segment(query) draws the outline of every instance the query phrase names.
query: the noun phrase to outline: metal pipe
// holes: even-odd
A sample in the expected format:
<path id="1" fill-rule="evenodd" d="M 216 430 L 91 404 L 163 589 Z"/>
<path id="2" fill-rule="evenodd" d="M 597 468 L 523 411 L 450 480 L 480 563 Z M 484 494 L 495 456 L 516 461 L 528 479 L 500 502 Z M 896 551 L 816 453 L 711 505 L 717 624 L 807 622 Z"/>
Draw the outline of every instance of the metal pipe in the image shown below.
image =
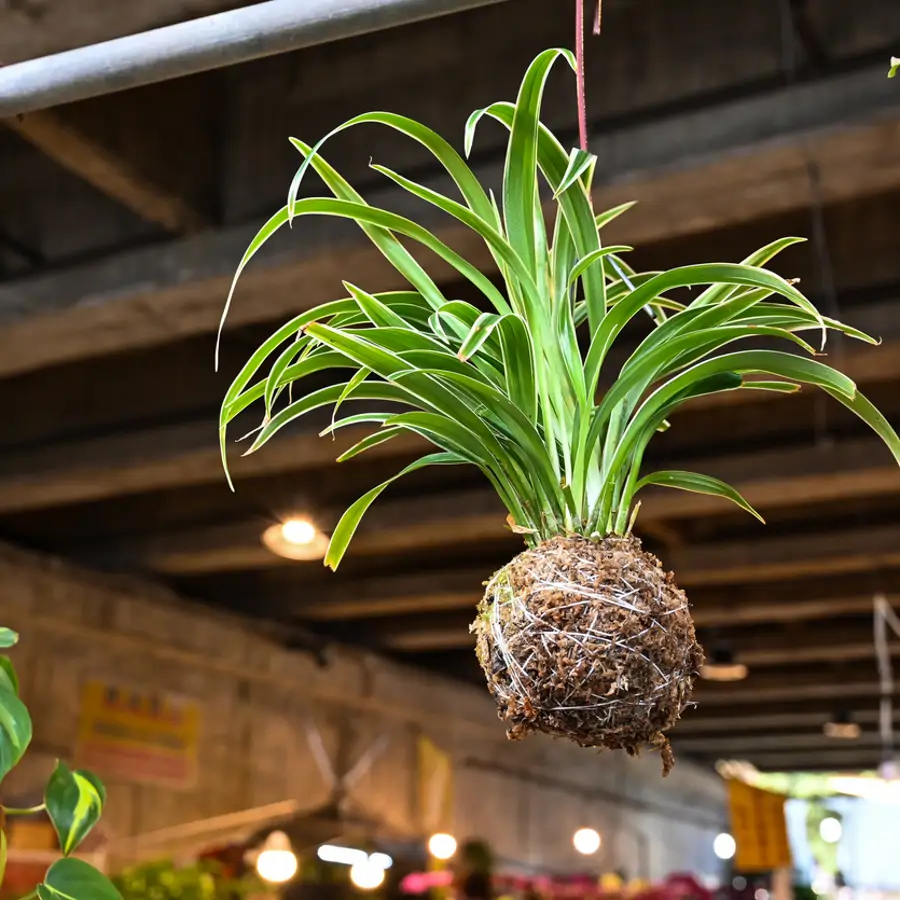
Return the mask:
<path id="1" fill-rule="evenodd" d="M 269 0 L 257 4 L 0 68 L 0 119 L 29 112 L 222 67 L 494 3 L 503 0 Z"/>

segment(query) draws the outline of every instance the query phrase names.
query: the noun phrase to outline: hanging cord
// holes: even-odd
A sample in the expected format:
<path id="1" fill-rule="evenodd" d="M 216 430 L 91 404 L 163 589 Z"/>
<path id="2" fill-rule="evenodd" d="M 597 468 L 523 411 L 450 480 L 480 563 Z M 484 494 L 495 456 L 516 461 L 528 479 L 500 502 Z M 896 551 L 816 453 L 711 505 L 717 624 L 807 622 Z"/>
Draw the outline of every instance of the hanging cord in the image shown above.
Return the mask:
<path id="1" fill-rule="evenodd" d="M 803 160 L 808 180 L 812 237 L 812 246 L 818 278 L 818 286 L 828 315 L 836 319 L 840 317 L 838 295 L 824 212 L 821 171 L 805 137 L 800 137 L 796 142 Z M 793 87 L 798 79 L 797 42 L 800 37 L 791 0 L 777 0 L 781 27 L 781 44 L 782 68 L 787 88 Z M 816 444 L 826 443 L 831 439 L 828 430 L 828 408 L 826 398 L 816 395 L 814 408 Z M 844 343 L 839 333 L 831 336 L 835 351 L 834 356 L 837 367 L 841 368 L 844 356 Z"/>
<path id="2" fill-rule="evenodd" d="M 874 597 L 874 638 L 881 693 L 879 709 L 879 730 L 882 747 L 883 762 L 892 762 L 894 755 L 893 699 L 894 683 L 890 649 L 888 641 L 888 627 L 900 638 L 900 620 L 882 593 Z"/>
<path id="3" fill-rule="evenodd" d="M 584 31 L 585 5 L 584 0 L 575 0 L 575 41 L 579 144 L 580 149 L 584 152 L 589 152 L 586 95 Z M 611 255 L 607 259 L 623 282 L 632 292 L 635 288 L 633 284 L 616 259 Z M 597 0 L 593 26 L 593 35 L 600 35 L 602 28 L 602 6 L 603 0 Z M 654 315 L 649 306 L 645 308 L 649 314 Z"/>
<path id="4" fill-rule="evenodd" d="M 587 114 L 586 109 L 585 69 L 584 52 L 584 25 L 585 11 L 584 0 L 576 0 L 575 43 L 579 133 L 579 146 L 582 151 L 588 152 Z M 602 0 L 597 0 L 597 4 L 593 28 L 593 34 L 600 35 L 602 20 Z"/>

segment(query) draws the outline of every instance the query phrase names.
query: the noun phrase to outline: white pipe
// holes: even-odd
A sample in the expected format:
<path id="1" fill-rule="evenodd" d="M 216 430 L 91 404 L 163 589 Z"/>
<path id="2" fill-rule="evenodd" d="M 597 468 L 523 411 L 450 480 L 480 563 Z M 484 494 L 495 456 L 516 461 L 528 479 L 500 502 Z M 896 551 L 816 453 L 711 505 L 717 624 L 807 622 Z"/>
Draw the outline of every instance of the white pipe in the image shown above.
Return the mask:
<path id="1" fill-rule="evenodd" d="M 504 0 L 269 0 L 249 6 L 0 68 L 0 118 L 7 118 L 33 111 L 235 64 L 494 3 Z"/>

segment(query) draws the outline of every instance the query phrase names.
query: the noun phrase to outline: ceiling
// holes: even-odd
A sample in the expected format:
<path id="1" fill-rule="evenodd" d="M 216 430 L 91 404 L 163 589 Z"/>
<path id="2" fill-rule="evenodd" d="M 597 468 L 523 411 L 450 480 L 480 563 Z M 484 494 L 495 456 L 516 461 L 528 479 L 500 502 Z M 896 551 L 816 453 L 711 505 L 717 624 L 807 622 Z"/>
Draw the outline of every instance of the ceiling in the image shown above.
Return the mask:
<path id="1" fill-rule="evenodd" d="M 333 298 L 344 276 L 373 291 L 396 286 L 389 268 L 351 227 L 298 226 L 247 270 L 225 338 L 222 372 L 212 371 L 214 333 L 232 272 L 254 230 L 282 201 L 297 160 L 285 138 L 291 133 L 312 140 L 355 112 L 384 107 L 419 117 L 458 142 L 469 110 L 509 96 L 535 50 L 569 40 L 570 18 L 543 0 L 515 2 L 7 121 L 0 131 L 0 337 L 0 535 L 9 542 L 61 554 L 97 568 L 139 572 L 171 584 L 188 597 L 240 612 L 297 649 L 315 649 L 331 639 L 356 643 L 459 678 L 479 678 L 467 626 L 484 580 L 519 549 L 498 503 L 477 473 L 449 468 L 400 481 L 372 508 L 337 576 L 315 563 L 288 563 L 262 547 L 261 532 L 280 517 L 305 511 L 327 529 L 347 504 L 419 453 L 417 442 L 396 440 L 349 464 L 333 463 L 350 439 L 320 440 L 315 429 L 286 431 L 256 456 L 233 459 L 237 490 L 229 493 L 218 460 L 215 421 L 227 382 L 259 341 L 296 310 Z M 844 319 L 884 338 L 879 349 L 835 342 L 829 359 L 858 382 L 896 425 L 900 418 L 900 89 L 883 76 L 900 42 L 900 7 L 892 0 L 836 0 L 728 5 L 712 0 L 610 2 L 602 37 L 588 47 L 592 146 L 599 155 L 597 208 L 637 198 L 641 203 L 609 229 L 611 241 L 636 244 L 635 265 L 645 269 L 718 259 L 737 260 L 775 237 L 795 233 L 819 238 L 786 252 L 775 267 Z M 694 708 L 674 732 L 676 750 L 705 762 L 740 756 L 765 769 L 859 768 L 878 763 L 878 682 L 872 644 L 872 595 L 900 592 L 900 474 L 885 447 L 835 404 L 804 391 L 798 397 L 721 395 L 683 410 L 653 449 L 653 463 L 707 472 L 732 482 L 767 518 L 767 527 L 714 499 L 679 492 L 647 494 L 637 529 L 687 591 L 707 646 L 729 645 L 751 670 L 746 682 L 699 685 Z M 399 209 L 402 199 L 368 168 L 370 156 L 427 183 L 441 184 L 420 149 L 372 128 L 337 141 L 328 157 L 375 202 Z M 25 56 L 207 11 L 217 3 L 172 3 L 139 21 L 108 11 L 89 34 L 56 30 Z M 561 74 L 548 87 L 545 117 L 564 137 L 575 135 L 571 85 Z M 502 167 L 500 134 L 484 127 L 472 164 L 489 185 Z M 856 743 L 824 738 L 821 726 L 838 708 L 852 711 L 864 729 Z M 490 256 L 423 209 L 421 219 L 489 272 Z M 435 266 L 448 291 L 462 298 L 467 290 Z M 0 35 L 16 13 L 0 4 Z M 47 0 L 47 17 L 63 16 L 63 5 Z"/>

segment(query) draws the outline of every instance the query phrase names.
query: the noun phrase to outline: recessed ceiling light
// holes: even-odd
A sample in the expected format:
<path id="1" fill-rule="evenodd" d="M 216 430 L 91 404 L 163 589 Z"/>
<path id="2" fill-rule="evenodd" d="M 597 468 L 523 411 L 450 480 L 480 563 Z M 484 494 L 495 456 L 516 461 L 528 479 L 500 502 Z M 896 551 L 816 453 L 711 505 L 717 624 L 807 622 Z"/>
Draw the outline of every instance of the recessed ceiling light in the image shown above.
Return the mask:
<path id="1" fill-rule="evenodd" d="M 747 666 L 736 661 L 732 652 L 723 648 L 712 650 L 709 660 L 700 668 L 700 676 L 706 680 L 722 682 L 733 682 L 745 679 L 748 674 Z"/>
<path id="2" fill-rule="evenodd" d="M 275 524 L 267 528 L 262 535 L 263 544 L 272 552 L 284 558 L 295 560 L 314 560 L 324 558 L 329 543 L 328 539 L 309 519 L 302 517 L 292 517 L 281 523 Z"/>

